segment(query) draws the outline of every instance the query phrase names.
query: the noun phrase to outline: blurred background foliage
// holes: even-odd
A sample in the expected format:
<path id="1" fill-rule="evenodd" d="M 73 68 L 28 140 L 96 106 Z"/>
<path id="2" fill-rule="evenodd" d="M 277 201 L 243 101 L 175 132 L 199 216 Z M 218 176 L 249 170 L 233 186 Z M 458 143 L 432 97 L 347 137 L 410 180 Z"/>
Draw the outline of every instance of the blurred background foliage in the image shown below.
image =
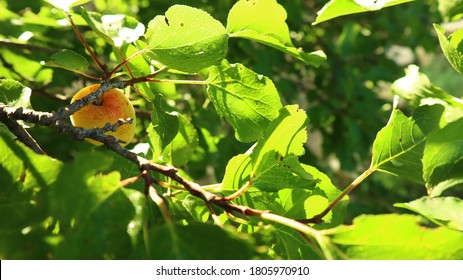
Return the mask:
<path id="1" fill-rule="evenodd" d="M 404 68 L 411 63 L 418 65 L 434 84 L 457 96 L 462 96 L 463 81 L 443 57 L 432 24 L 447 21 L 440 15 L 438 2 L 430 0 L 416 1 L 374 12 L 338 18 L 312 26 L 318 12 L 327 1 L 303 0 L 278 0 L 288 13 L 287 21 L 294 44 L 307 51 L 322 50 L 327 54 L 328 60 L 316 69 L 268 47 L 247 40 L 231 39 L 228 52 L 228 61 L 242 63 L 256 72 L 268 76 L 275 82 L 284 104 L 299 104 L 310 116 L 310 125 L 306 153 L 300 161 L 314 166 L 329 175 L 338 188 L 343 188 L 370 165 L 371 147 L 377 132 L 387 123 L 392 104 L 391 83 L 404 75 Z M 32 88 L 32 105 L 35 110 L 52 111 L 67 104 L 74 93 L 89 82 L 85 79 L 65 70 L 43 67 L 40 62 L 48 60 L 53 53 L 66 48 L 84 54 L 84 49 L 69 25 L 63 24 L 62 15 L 53 11 L 42 1 L 0 0 L 0 78 L 13 78 Z M 198 129 L 200 141 L 192 160 L 185 168 L 193 179 L 204 184 L 221 182 L 226 164 L 231 157 L 248 149 L 249 145 L 234 141 L 233 130 L 221 121 L 210 106 L 205 106 L 206 99 L 202 88 L 195 86 L 154 85 L 156 91 L 164 96 L 166 110 L 180 112 L 189 117 Z M 402 211 L 392 206 L 394 202 L 406 201 L 425 195 L 425 188 L 384 174 L 375 174 L 351 194 L 347 221 L 361 213 L 386 213 Z M 173 1 L 123 0 L 93 0 L 87 7 L 105 14 L 124 14 L 133 16 L 146 26 L 155 15 L 163 14 L 172 4 L 184 4 L 205 10 L 225 25 L 228 12 L 236 1 L 195 0 Z M 68 137 L 47 128 L 33 127 L 30 132 L 50 155 L 64 161 L 73 159 L 78 153 L 89 149 L 89 143 L 77 143 Z M 74 19 L 85 37 L 95 49 L 96 54 L 111 67 L 117 65 L 111 48 L 75 14 Z M 149 104 L 139 97 L 135 97 L 134 103 L 138 109 L 139 123 L 139 137 L 143 141 L 150 119 Z M 133 167 L 117 158 L 113 166 L 117 163 L 123 177 L 134 173 Z M 92 64 L 89 74 L 99 75 L 97 67 Z M 406 104 L 400 108 L 407 112 Z"/>

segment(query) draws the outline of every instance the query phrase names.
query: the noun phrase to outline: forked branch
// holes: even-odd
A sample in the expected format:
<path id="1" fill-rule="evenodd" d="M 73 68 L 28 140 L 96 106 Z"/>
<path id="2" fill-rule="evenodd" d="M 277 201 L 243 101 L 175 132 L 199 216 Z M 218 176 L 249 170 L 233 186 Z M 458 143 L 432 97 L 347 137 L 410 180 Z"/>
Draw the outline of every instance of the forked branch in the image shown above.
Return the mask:
<path id="1" fill-rule="evenodd" d="M 316 240 L 320 240 L 320 233 L 316 230 L 298 221 L 268 212 L 270 211 L 254 209 L 244 205 L 239 205 L 233 204 L 223 197 L 204 189 L 199 185 L 186 179 L 180 175 L 175 167 L 158 164 L 128 150 L 121 146 L 118 139 L 104 133 L 116 126 L 123 125 L 131 120 L 121 121 L 115 124 L 108 124 L 107 128 L 86 129 L 75 127 L 63 119 L 63 117 L 78 109 L 81 105 L 72 106 L 70 105 L 57 113 L 42 112 L 33 110 L 14 107 L 10 107 L 0 103 L 0 119 L 16 120 L 21 120 L 43 126 L 47 126 L 55 129 L 60 132 L 67 134 L 78 140 L 89 138 L 103 143 L 107 148 L 131 161 L 137 165 L 141 171 L 141 175 L 136 177 L 127 179 L 123 184 L 126 185 L 142 178 L 145 180 L 145 194 L 149 196 L 159 207 L 166 221 L 171 223 L 172 219 L 169 213 L 167 206 L 152 184 L 163 185 L 154 179 L 150 172 L 155 172 L 166 176 L 182 186 L 186 190 L 191 194 L 205 201 L 206 205 L 211 212 L 212 216 L 216 223 L 220 226 L 220 222 L 212 209 L 211 205 L 215 205 L 221 208 L 228 213 L 239 213 L 243 215 L 258 217 L 262 219 L 278 223 L 292 228 L 302 233 L 310 236 Z M 123 83 L 108 84 L 101 85 L 106 89 L 120 87 Z M 93 95 L 94 98 L 103 92 L 103 90 L 98 90 L 88 96 Z M 91 97 L 86 102 L 91 102 Z"/>

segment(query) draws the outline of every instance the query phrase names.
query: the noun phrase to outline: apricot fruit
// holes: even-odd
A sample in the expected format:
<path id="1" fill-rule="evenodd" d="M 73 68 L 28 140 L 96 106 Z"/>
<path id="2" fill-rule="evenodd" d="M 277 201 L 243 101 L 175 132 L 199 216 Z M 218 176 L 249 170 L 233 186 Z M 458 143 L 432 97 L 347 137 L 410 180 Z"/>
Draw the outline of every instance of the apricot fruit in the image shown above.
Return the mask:
<path id="1" fill-rule="evenodd" d="M 120 142 L 121 146 L 125 146 L 133 139 L 136 125 L 135 122 L 135 111 L 131 103 L 121 90 L 117 89 L 111 89 L 103 93 L 98 100 L 93 101 L 71 115 L 71 122 L 75 127 L 79 127 L 87 129 L 99 128 L 103 128 L 107 123 L 112 124 L 116 123 L 120 119 L 132 118 L 133 120 L 131 124 L 124 124 L 117 128 L 116 132 L 110 131 L 106 132 L 105 134 L 113 136 L 124 142 Z M 72 103 L 84 97 L 97 90 L 101 86 L 98 84 L 94 84 L 86 87 L 77 92 L 72 99 L 71 102 Z M 101 142 L 90 139 L 85 139 L 89 142 L 98 146 L 103 144 Z"/>

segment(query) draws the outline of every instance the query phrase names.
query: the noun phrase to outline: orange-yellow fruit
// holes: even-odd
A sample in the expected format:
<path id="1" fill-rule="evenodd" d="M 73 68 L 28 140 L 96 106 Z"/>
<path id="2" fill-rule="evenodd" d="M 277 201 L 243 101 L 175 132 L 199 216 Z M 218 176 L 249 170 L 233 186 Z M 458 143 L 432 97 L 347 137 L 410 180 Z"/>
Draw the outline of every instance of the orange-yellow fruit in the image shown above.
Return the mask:
<path id="1" fill-rule="evenodd" d="M 135 112 L 131 103 L 121 90 L 116 89 L 112 89 L 105 92 L 101 95 L 100 100 L 98 100 L 88 104 L 76 112 L 71 117 L 71 121 L 74 126 L 88 129 L 104 127 L 107 123 L 114 124 L 120 119 L 132 118 L 133 122 L 130 124 L 122 124 L 115 132 L 111 131 L 106 132 L 105 134 L 113 136 L 126 143 L 120 142 L 122 146 L 126 145 L 133 139 L 135 131 Z M 88 95 L 98 89 L 101 85 L 97 84 L 95 85 L 87 86 L 76 93 L 70 102 L 72 103 Z M 91 139 L 85 139 L 94 145 L 102 145 L 102 143 Z"/>

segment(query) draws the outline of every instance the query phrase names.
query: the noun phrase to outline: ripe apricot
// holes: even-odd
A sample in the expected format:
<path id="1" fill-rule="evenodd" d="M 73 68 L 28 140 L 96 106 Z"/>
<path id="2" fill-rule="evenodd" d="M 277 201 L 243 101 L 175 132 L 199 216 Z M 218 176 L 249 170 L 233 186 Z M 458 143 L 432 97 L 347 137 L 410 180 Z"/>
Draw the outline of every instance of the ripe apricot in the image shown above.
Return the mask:
<path id="1" fill-rule="evenodd" d="M 126 143 L 120 142 L 122 146 L 126 145 L 133 139 L 135 131 L 135 112 L 131 103 L 124 93 L 118 89 L 111 89 L 103 93 L 98 100 L 86 105 L 71 116 L 71 122 L 74 126 L 88 129 L 104 127 L 107 123 L 114 124 L 120 119 L 132 118 L 133 122 L 130 124 L 122 124 L 115 132 L 111 131 L 106 132 L 105 134 L 113 136 Z M 101 85 L 95 84 L 86 87 L 77 92 L 72 99 L 71 103 L 83 98 L 98 89 Z M 89 142 L 97 146 L 102 145 L 102 143 L 91 139 L 85 139 Z"/>

